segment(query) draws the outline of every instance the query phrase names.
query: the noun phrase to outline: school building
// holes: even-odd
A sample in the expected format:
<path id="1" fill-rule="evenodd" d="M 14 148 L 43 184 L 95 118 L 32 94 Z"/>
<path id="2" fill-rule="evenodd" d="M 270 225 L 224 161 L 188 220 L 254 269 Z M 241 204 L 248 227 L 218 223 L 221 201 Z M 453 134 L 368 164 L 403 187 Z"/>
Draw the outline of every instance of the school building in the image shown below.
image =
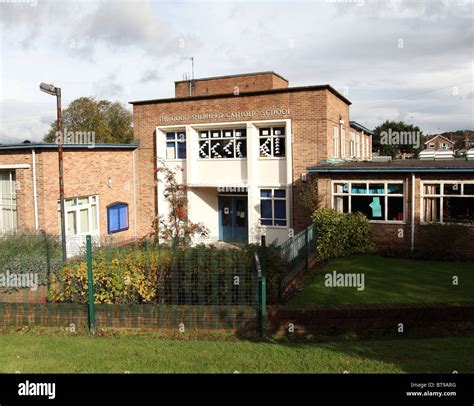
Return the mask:
<path id="1" fill-rule="evenodd" d="M 156 171 L 159 161 L 176 170 L 178 180 L 188 186 L 189 216 L 192 222 L 202 222 L 210 231 L 210 241 L 256 242 L 264 232 L 269 243 L 285 241 L 292 231 L 298 232 L 311 222 L 311 215 L 301 202 L 300 192 L 311 178 L 316 178 L 321 206 L 330 207 L 342 212 L 363 212 L 370 220 L 376 241 L 381 247 L 392 244 L 409 248 L 417 245 L 417 233 L 424 224 L 445 223 L 462 224 L 474 238 L 474 153 L 466 153 L 466 159 L 403 160 L 388 162 L 372 161 L 372 132 L 350 118 L 350 100 L 329 85 L 290 87 L 287 80 L 273 71 L 207 78 L 175 82 L 175 97 L 131 102 L 133 108 L 135 145 L 65 145 L 64 158 L 67 233 L 71 240 L 82 241 L 89 232 L 99 238 L 116 237 L 122 240 L 139 238 L 147 234 L 156 215 L 166 216 L 168 209 L 164 183 Z M 0 145 L 0 231 L 31 229 L 58 233 L 59 228 L 58 207 L 57 146 L 53 144 Z"/>

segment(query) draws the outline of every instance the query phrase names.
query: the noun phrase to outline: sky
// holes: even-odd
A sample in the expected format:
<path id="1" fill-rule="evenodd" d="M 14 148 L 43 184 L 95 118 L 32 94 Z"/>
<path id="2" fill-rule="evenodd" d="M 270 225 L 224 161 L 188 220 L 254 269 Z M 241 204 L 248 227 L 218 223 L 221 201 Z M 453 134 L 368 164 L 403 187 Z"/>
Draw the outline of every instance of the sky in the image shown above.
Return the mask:
<path id="1" fill-rule="evenodd" d="M 62 88 L 63 108 L 76 98 L 86 96 L 122 102 L 130 110 L 129 101 L 174 97 L 174 81 L 183 79 L 185 73 L 191 73 L 190 56 L 195 58 L 195 78 L 260 71 L 275 71 L 289 80 L 291 86 L 329 84 L 351 100 L 350 118 L 372 129 L 386 120 L 402 120 L 420 127 L 425 134 L 474 128 L 474 4 L 472 0 L 380 1 L 360 0 L 283 1 L 205 1 L 89 0 L 0 0 L 0 143 L 40 141 L 56 117 L 55 98 L 39 91 L 39 82 L 53 83 Z"/>

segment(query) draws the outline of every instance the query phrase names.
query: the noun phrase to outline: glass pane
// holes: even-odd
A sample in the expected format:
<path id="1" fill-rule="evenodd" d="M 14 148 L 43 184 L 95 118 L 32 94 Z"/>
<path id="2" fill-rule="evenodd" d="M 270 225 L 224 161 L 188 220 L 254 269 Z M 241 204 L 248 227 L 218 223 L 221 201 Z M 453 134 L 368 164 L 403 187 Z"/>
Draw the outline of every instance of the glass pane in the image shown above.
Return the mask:
<path id="1" fill-rule="evenodd" d="M 232 214 L 231 201 L 230 199 L 226 199 L 222 204 L 222 226 L 232 226 Z"/>
<path id="2" fill-rule="evenodd" d="M 440 193 L 440 184 L 425 184 L 424 187 L 424 194 L 429 195 L 439 195 Z"/>
<path id="3" fill-rule="evenodd" d="M 246 223 L 246 210 L 245 205 L 246 207 L 245 201 L 240 199 L 236 199 L 235 201 L 236 207 L 236 216 L 235 223 L 237 227 L 245 227 Z"/>
<path id="4" fill-rule="evenodd" d="M 166 155 L 167 159 L 176 159 L 175 148 L 175 143 L 173 142 L 167 142 L 166 147 Z"/>
<path id="5" fill-rule="evenodd" d="M 447 195 L 460 195 L 461 193 L 461 184 L 459 183 L 455 183 L 451 184 L 444 184 L 444 194 Z"/>
<path id="6" fill-rule="evenodd" d="M 217 138 L 221 137 L 221 131 L 219 130 L 212 130 L 211 133 L 211 137 L 213 138 Z"/>
<path id="7" fill-rule="evenodd" d="M 334 209 L 341 213 L 347 213 L 349 209 L 348 206 L 348 196 L 335 196 L 334 199 Z"/>
<path id="8" fill-rule="evenodd" d="M 233 130 L 224 130 L 223 133 L 224 133 L 224 137 L 232 137 L 233 135 Z"/>
<path id="9" fill-rule="evenodd" d="M 76 219 L 76 212 L 74 211 L 67 213 L 67 227 L 66 234 L 69 235 L 75 235 L 77 234 Z"/>
<path id="10" fill-rule="evenodd" d="M 282 189 L 278 189 L 274 190 L 274 196 L 278 198 L 285 198 L 286 194 L 286 190 Z"/>
<path id="11" fill-rule="evenodd" d="M 177 158 L 180 159 L 185 159 L 186 157 L 186 143 L 179 142 L 177 145 L 178 147 L 178 154 Z"/>
<path id="12" fill-rule="evenodd" d="M 81 233 L 87 233 L 90 231 L 89 226 L 89 210 L 87 209 L 82 209 L 84 210 L 80 210 L 80 227 Z"/>
<path id="13" fill-rule="evenodd" d="M 209 158 L 209 141 L 200 141 L 199 144 L 199 154 L 200 158 Z"/>
<path id="14" fill-rule="evenodd" d="M 235 137 L 246 137 L 246 129 L 236 129 L 235 132 Z"/>
<path id="15" fill-rule="evenodd" d="M 382 197 L 356 196 L 352 196 L 351 205 L 351 210 L 353 213 L 357 212 L 361 212 L 370 220 L 385 220 L 385 199 Z"/>
<path id="16" fill-rule="evenodd" d="M 261 225 L 273 225 L 272 220 L 268 219 L 261 219 L 260 222 Z"/>
<path id="17" fill-rule="evenodd" d="M 98 228 L 98 218 L 97 220 L 98 214 L 97 205 L 93 205 L 92 207 L 91 205 L 91 215 L 92 219 L 91 230 L 97 230 Z"/>
<path id="18" fill-rule="evenodd" d="M 243 140 L 236 140 L 236 157 L 241 158 L 245 158 L 246 156 L 247 147 L 246 144 L 246 139 L 241 139 Z"/>
<path id="19" fill-rule="evenodd" d="M 474 222 L 474 198 L 452 197 L 445 197 L 443 204 L 443 222 L 462 223 L 470 223 Z"/>
<path id="20" fill-rule="evenodd" d="M 128 228 L 129 227 L 128 218 L 128 206 L 126 205 L 121 205 L 119 209 L 119 226 L 121 230 L 124 230 Z"/>
<path id="21" fill-rule="evenodd" d="M 403 197 L 389 197 L 387 202 L 388 206 L 387 211 L 387 220 L 390 221 L 403 221 Z"/>
<path id="22" fill-rule="evenodd" d="M 286 219 L 286 201 L 284 200 L 276 200 L 274 201 L 275 215 L 275 219 Z"/>
<path id="23" fill-rule="evenodd" d="M 226 139 L 228 140 L 223 139 L 225 140 L 219 141 L 221 142 L 223 146 L 222 149 L 222 153 L 223 157 L 228 158 L 233 158 L 234 156 L 234 140 L 232 139 Z"/>
<path id="24" fill-rule="evenodd" d="M 184 143 L 186 140 L 186 133 L 184 132 L 178 132 L 177 135 L 177 141 L 181 143 Z"/>
<path id="25" fill-rule="evenodd" d="M 402 194 L 403 192 L 403 184 L 388 184 L 387 191 L 388 194 Z"/>
<path id="26" fill-rule="evenodd" d="M 369 193 L 372 194 L 384 194 L 385 190 L 384 184 L 371 184 L 373 183 L 369 184 Z"/>
<path id="27" fill-rule="evenodd" d="M 440 198 L 424 198 L 423 200 L 424 206 L 423 210 L 424 208 L 423 218 L 425 222 L 440 222 Z"/>
<path id="28" fill-rule="evenodd" d="M 474 195 L 474 184 L 464 184 L 464 195 Z"/>
<path id="29" fill-rule="evenodd" d="M 283 157 L 285 156 L 285 138 L 282 138 L 278 137 L 273 139 L 273 152 L 274 156 Z"/>
<path id="30" fill-rule="evenodd" d="M 74 207 L 75 205 L 75 203 L 76 199 L 68 199 L 66 200 L 65 201 L 65 205 L 66 209 L 68 207 Z"/>
<path id="31" fill-rule="evenodd" d="M 265 197 L 270 198 L 272 196 L 272 192 L 271 189 L 262 189 L 261 192 L 261 197 Z"/>
<path id="32" fill-rule="evenodd" d="M 118 230 L 119 228 L 119 220 L 118 209 L 117 207 L 113 207 L 108 209 L 109 233 L 110 232 L 114 232 Z"/>
<path id="33" fill-rule="evenodd" d="M 287 223 L 286 220 L 280 219 L 275 219 L 274 224 L 276 226 L 286 226 Z"/>
<path id="34" fill-rule="evenodd" d="M 174 140 L 175 138 L 175 133 L 173 132 L 170 132 L 166 133 L 166 139 L 169 140 Z"/>
<path id="35" fill-rule="evenodd" d="M 211 146 L 210 150 L 211 158 L 215 158 L 220 159 L 218 158 L 223 158 L 224 154 L 223 145 L 223 140 L 215 140 L 211 141 Z"/>
<path id="36" fill-rule="evenodd" d="M 261 200 L 261 218 L 265 218 L 270 219 L 273 217 L 272 214 L 272 201 L 270 200 Z"/>
<path id="37" fill-rule="evenodd" d="M 365 183 L 353 183 L 352 186 L 351 193 L 354 194 L 366 194 L 367 192 L 367 187 Z"/>
<path id="38" fill-rule="evenodd" d="M 264 137 L 266 136 L 270 136 L 271 134 L 271 129 L 269 128 L 261 128 L 259 131 L 260 136 Z"/>
<path id="39" fill-rule="evenodd" d="M 285 135 L 285 127 L 278 127 L 273 129 L 273 135 L 277 136 L 284 135 Z"/>
<path id="40" fill-rule="evenodd" d="M 84 197 L 86 198 L 78 198 L 77 200 L 77 204 L 80 205 L 85 205 L 89 204 L 89 200 L 88 197 Z"/>
<path id="41" fill-rule="evenodd" d="M 208 138 L 209 134 L 209 132 L 207 131 L 200 131 L 200 138 Z"/>
<path id="42" fill-rule="evenodd" d="M 260 157 L 270 157 L 271 155 L 271 138 L 260 138 L 260 140 L 259 145 L 260 143 L 259 149 L 260 153 Z"/>

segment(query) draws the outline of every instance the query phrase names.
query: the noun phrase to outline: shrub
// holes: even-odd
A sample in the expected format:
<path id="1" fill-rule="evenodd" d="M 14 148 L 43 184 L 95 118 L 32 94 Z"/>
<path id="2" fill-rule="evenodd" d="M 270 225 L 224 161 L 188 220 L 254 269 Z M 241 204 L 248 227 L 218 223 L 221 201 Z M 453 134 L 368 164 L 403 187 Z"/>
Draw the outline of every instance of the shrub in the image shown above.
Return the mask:
<path id="1" fill-rule="evenodd" d="M 347 255 L 373 253 L 375 249 L 372 239 L 372 233 L 367 219 L 362 213 L 355 213 L 343 214 L 331 209 L 324 208 L 316 211 L 313 215 L 313 220 L 316 226 L 317 237 L 316 241 L 318 258 L 323 261 Z"/>

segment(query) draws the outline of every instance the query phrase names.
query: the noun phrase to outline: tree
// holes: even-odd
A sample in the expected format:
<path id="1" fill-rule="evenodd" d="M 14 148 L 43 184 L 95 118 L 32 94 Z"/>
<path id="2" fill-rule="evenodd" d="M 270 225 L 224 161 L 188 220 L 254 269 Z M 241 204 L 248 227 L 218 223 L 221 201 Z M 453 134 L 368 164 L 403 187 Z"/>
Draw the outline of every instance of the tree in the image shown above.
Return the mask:
<path id="1" fill-rule="evenodd" d="M 160 240 L 170 244 L 174 247 L 190 245 L 193 236 L 198 235 L 206 239 L 209 233 L 207 228 L 200 223 L 194 223 L 189 220 L 188 213 L 187 186 L 177 182 L 175 171 L 166 166 L 163 160 L 159 160 L 159 164 L 155 172 L 158 173 L 158 182 L 163 182 L 165 186 L 164 190 L 164 194 L 169 206 L 169 212 L 167 216 L 156 216 L 152 223 L 152 231 L 148 234 L 157 244 Z"/>
<path id="2" fill-rule="evenodd" d="M 424 139 L 423 135 L 419 127 L 400 121 L 390 121 L 388 120 L 374 129 L 373 140 L 373 148 L 379 151 L 380 155 L 389 155 L 395 158 L 402 152 L 417 154 L 423 148 L 422 144 Z"/>
<path id="3" fill-rule="evenodd" d="M 95 136 L 95 143 L 130 143 L 133 139 L 133 129 L 132 125 L 133 119 L 132 113 L 127 110 L 121 103 L 102 100 L 98 101 L 91 97 L 81 97 L 71 102 L 67 108 L 62 111 L 62 125 L 63 131 L 73 132 L 88 133 L 93 132 Z M 55 142 L 57 130 L 57 119 L 51 125 L 50 131 L 44 136 L 44 142 Z"/>

